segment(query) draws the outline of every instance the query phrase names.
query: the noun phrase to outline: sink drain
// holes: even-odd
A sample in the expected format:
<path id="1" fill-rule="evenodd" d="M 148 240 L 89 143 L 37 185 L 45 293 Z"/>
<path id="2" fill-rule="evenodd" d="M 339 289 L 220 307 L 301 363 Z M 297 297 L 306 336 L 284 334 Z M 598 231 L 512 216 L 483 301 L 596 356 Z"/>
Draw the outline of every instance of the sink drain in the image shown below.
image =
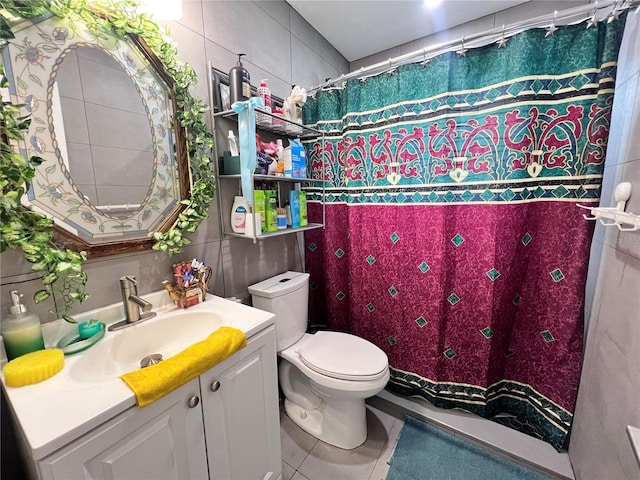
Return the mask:
<path id="1" fill-rule="evenodd" d="M 156 353 L 145 357 L 141 360 L 140 364 L 141 368 L 145 368 L 152 365 L 156 364 L 163 360 L 162 355 L 158 353 Z"/>

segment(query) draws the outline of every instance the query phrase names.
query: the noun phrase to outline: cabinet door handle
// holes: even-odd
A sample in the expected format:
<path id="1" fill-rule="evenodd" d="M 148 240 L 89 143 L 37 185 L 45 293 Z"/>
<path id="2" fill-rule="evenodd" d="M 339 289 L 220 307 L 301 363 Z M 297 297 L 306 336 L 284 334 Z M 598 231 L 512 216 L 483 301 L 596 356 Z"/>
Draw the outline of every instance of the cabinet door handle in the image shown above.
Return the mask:
<path id="1" fill-rule="evenodd" d="M 220 382 L 216 380 L 217 381 L 212 382 L 210 386 L 210 390 L 213 392 L 217 392 L 220 388 L 221 387 L 221 383 Z"/>
<path id="2" fill-rule="evenodd" d="M 199 403 L 199 397 L 194 395 L 190 399 L 189 397 L 188 404 L 189 408 L 195 408 Z"/>

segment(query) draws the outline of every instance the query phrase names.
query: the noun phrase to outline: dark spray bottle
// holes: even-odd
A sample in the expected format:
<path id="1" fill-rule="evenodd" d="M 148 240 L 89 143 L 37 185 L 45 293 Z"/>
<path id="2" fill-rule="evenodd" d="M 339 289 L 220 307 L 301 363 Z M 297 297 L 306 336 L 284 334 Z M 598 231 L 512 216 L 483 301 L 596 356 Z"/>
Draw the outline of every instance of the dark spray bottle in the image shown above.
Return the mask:
<path id="1" fill-rule="evenodd" d="M 237 65 L 230 69 L 229 76 L 230 104 L 232 104 L 237 101 L 247 101 L 251 96 L 251 91 L 250 76 L 248 71 L 243 66 L 241 59 L 244 54 L 238 54 L 238 60 Z"/>

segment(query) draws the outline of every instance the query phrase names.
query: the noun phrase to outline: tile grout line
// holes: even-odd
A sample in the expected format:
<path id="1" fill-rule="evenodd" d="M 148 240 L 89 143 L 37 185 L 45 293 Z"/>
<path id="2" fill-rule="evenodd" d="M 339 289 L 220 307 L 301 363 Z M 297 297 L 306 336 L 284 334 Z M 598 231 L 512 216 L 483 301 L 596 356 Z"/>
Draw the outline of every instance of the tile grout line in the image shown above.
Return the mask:
<path id="1" fill-rule="evenodd" d="M 384 477 L 381 477 L 380 480 L 385 480 L 390 468 L 389 462 L 393 456 L 395 452 L 400 435 L 401 430 L 404 425 L 404 421 L 400 419 L 396 418 L 390 428 L 389 433 L 393 432 L 396 427 L 396 424 L 400 425 L 399 430 L 395 436 L 395 439 L 392 440 L 394 444 L 389 454 L 388 458 L 382 459 L 383 453 L 386 457 L 387 452 L 386 449 L 389 444 L 391 439 L 389 437 L 380 453 L 379 457 L 369 478 L 369 480 L 375 480 L 373 477 L 374 473 L 376 473 L 376 468 L 381 460 L 384 462 L 381 468 L 382 472 L 379 473 L 384 472 Z"/>

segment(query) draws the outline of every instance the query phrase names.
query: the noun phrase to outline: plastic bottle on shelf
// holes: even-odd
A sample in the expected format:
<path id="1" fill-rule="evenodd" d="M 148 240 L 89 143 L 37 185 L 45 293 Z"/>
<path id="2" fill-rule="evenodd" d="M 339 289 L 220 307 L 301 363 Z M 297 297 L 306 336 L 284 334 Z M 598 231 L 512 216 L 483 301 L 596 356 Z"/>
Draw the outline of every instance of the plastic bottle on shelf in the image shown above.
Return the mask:
<path id="1" fill-rule="evenodd" d="M 268 165 L 268 169 L 267 174 L 270 175 L 277 176 L 278 174 L 278 163 L 276 158 L 273 158 L 271 163 Z"/>
<path id="2" fill-rule="evenodd" d="M 284 175 L 284 149 L 282 139 L 277 139 L 276 142 L 278 148 L 277 153 L 277 171 L 278 171 L 277 175 L 282 176 Z"/>
<path id="3" fill-rule="evenodd" d="M 264 105 L 263 109 L 271 114 L 272 108 L 272 102 L 270 89 L 267 85 L 267 79 L 262 79 L 259 87 L 257 90 L 258 95 L 263 99 Z M 257 123 L 260 125 L 270 126 L 272 122 L 272 118 L 266 114 L 257 113 L 256 118 Z"/>
<path id="4" fill-rule="evenodd" d="M 285 131 L 286 129 L 285 123 L 283 119 L 284 117 L 284 113 L 282 109 L 277 107 L 273 107 L 272 112 L 276 117 L 272 119 L 272 126 L 274 130 L 281 131 Z"/>
<path id="5" fill-rule="evenodd" d="M 251 96 L 250 74 L 244 67 L 241 60 L 241 56 L 247 55 L 243 53 L 238 55 L 238 61 L 236 66 L 232 67 L 229 73 L 229 87 L 230 103 L 232 104 L 238 101 L 247 101 Z"/>
<path id="6" fill-rule="evenodd" d="M 299 191 L 295 190 L 291 190 L 289 193 L 290 215 L 291 217 L 291 225 L 293 228 L 297 228 L 301 226 L 300 221 L 300 212 L 299 195 Z"/>
<path id="7" fill-rule="evenodd" d="M 250 206 L 243 196 L 235 196 L 234 202 L 232 207 L 231 218 L 231 227 L 234 233 L 244 233 L 245 231 L 246 214 L 251 212 Z"/>
<path id="8" fill-rule="evenodd" d="M 284 176 L 289 178 L 293 177 L 293 171 L 291 153 L 291 145 L 283 149 L 283 172 Z"/>
<path id="9" fill-rule="evenodd" d="M 234 130 L 229 130 L 228 137 L 228 145 L 231 156 L 238 156 L 239 154 L 238 145 L 237 140 L 233 131 Z"/>

